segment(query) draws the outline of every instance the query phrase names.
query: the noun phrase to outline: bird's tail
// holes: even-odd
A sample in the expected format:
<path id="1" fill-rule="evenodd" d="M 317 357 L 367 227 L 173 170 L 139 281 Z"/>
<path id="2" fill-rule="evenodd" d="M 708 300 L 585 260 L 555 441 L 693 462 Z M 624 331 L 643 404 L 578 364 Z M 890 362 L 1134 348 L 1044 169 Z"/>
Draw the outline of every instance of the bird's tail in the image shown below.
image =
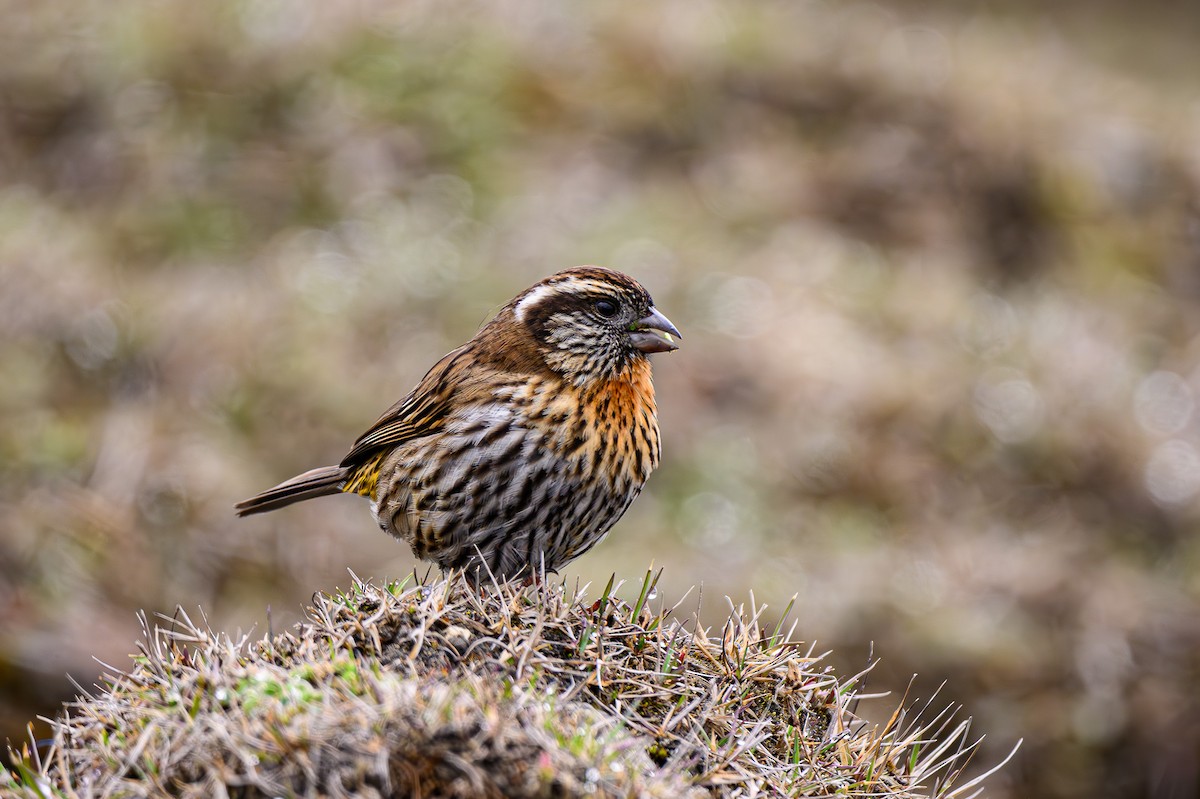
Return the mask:
<path id="1" fill-rule="evenodd" d="M 270 511 L 301 501 L 320 496 L 339 493 L 349 474 L 349 470 L 341 466 L 330 466 L 311 470 L 290 479 L 253 497 L 235 504 L 238 517 Z"/>

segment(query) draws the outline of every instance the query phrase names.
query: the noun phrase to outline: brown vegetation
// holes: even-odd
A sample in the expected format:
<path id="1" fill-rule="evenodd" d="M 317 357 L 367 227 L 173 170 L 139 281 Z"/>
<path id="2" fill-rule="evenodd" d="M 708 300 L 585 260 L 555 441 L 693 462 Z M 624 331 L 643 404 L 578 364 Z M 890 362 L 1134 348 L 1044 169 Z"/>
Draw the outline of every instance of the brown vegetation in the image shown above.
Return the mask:
<path id="1" fill-rule="evenodd" d="M 291 633 L 255 642 L 233 641 L 179 616 L 165 629 L 148 630 L 134 669 L 107 677 L 110 687 L 75 704 L 55 726 L 54 745 L 37 763 L 28 749 L 18 758 L 21 786 L 0 787 L 0 796 L 30 799 L 145 796 L 566 797 L 688 797 L 765 795 L 875 797 L 963 797 L 974 785 L 955 786 L 972 749 L 965 724 L 925 702 L 911 701 L 879 728 L 854 717 L 864 674 L 844 680 L 778 625 L 772 633 L 759 626 L 764 607 L 733 611 L 718 635 L 686 629 L 668 609 L 651 610 L 654 580 L 649 572 L 632 606 L 614 596 L 612 581 L 595 601 L 558 583 L 523 591 L 510 586 L 472 587 L 458 575 L 432 585 L 355 585 L 349 593 L 317 597 L 307 622 Z"/>

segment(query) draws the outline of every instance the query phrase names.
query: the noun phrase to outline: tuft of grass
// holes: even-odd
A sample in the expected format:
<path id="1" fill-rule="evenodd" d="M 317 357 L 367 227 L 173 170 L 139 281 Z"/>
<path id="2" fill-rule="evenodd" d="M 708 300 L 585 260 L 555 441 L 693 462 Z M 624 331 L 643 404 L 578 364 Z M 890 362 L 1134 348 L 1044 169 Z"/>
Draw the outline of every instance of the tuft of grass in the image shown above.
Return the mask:
<path id="1" fill-rule="evenodd" d="M 348 591 L 316 596 L 305 623 L 282 635 L 255 641 L 217 633 L 180 611 L 162 627 L 144 621 L 145 635 L 130 670 L 113 670 L 104 689 L 70 704 L 54 725 L 54 740 L 43 757 L 29 747 L 9 753 L 14 767 L 0 791 L 2 797 L 237 796 L 363 795 L 482 796 L 737 796 L 958 797 L 978 787 L 961 776 L 973 750 L 968 721 L 954 722 L 955 708 L 932 712 L 932 702 L 904 702 L 884 724 L 870 724 L 852 712 L 862 695 L 863 673 L 841 679 L 811 647 L 793 639 L 780 622 L 769 632 L 760 623 L 766 606 L 733 606 L 719 633 L 682 622 L 675 607 L 651 609 L 658 575 L 648 571 L 632 605 L 617 597 L 622 584 L 612 579 L 596 599 L 566 583 L 473 588 L 459 575 L 378 586 L 357 579 Z"/>

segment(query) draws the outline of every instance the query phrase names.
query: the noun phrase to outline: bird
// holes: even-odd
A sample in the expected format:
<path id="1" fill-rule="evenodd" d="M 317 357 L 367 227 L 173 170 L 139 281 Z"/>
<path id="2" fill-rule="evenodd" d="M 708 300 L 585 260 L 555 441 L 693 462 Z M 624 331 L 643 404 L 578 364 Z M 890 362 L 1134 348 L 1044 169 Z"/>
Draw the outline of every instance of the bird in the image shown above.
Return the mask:
<path id="1" fill-rule="evenodd" d="M 495 579 L 537 581 L 542 574 L 552 573 L 601 542 L 635 499 L 660 461 L 661 447 L 650 355 L 677 350 L 681 335 L 637 280 L 618 271 L 589 264 L 554 273 L 515 296 L 466 343 L 439 359 L 412 391 L 389 408 L 353 445 L 339 464 L 309 470 L 234 506 L 239 516 L 261 513 L 324 495 L 347 493 L 367 497 L 380 529 L 408 544 L 416 557 L 447 569 L 460 569 L 474 582 L 489 574 Z"/>

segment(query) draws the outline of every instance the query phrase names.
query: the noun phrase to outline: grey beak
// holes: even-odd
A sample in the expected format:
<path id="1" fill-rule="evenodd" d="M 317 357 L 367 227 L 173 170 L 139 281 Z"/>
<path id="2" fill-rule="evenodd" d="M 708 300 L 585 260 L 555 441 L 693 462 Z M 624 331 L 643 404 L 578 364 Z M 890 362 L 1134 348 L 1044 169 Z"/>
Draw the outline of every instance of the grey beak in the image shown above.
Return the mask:
<path id="1" fill-rule="evenodd" d="M 635 322 L 630 327 L 630 340 L 634 348 L 644 353 L 668 352 L 678 349 L 678 345 L 672 338 L 682 339 L 681 335 L 674 325 L 662 314 L 652 306 L 648 314 Z"/>

